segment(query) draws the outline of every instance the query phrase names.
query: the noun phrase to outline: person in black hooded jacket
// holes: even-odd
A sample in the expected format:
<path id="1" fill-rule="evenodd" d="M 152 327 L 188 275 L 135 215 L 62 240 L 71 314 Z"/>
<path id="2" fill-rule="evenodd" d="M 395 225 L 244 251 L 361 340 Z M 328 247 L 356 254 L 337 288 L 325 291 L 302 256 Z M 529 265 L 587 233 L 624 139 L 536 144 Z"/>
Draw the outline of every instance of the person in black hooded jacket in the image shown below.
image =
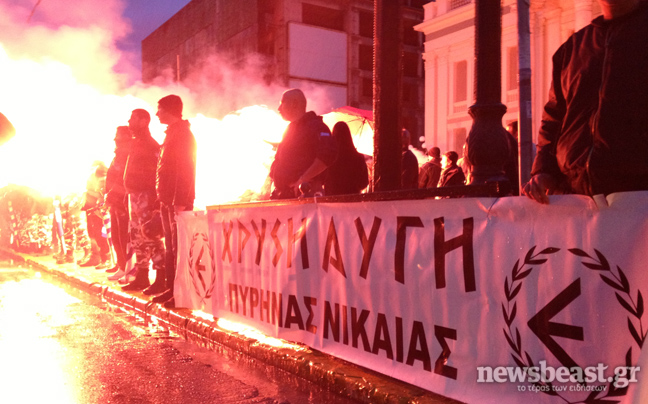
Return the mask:
<path id="1" fill-rule="evenodd" d="M 544 110 L 531 180 L 524 186 L 523 193 L 540 203 L 548 203 L 547 193 L 571 193 L 591 195 L 640 190 L 648 190 L 648 47 L 645 40 L 648 35 L 648 2 L 641 0 L 599 0 L 603 14 L 574 34 L 553 55 L 553 80 Z"/>

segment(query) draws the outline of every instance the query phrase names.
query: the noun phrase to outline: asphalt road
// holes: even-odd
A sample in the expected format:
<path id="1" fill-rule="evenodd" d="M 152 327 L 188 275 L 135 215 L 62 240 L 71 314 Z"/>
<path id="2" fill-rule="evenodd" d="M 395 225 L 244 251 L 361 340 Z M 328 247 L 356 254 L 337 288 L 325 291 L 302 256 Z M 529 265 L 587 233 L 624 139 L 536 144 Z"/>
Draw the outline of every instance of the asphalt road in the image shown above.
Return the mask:
<path id="1" fill-rule="evenodd" d="M 144 322 L 90 295 L 61 284 L 45 275 L 28 268 L 11 267 L 8 262 L 0 262 L 0 403 L 20 404 L 25 403 L 88 404 L 111 403 L 119 404 L 264 403 L 352 404 L 351 400 L 341 398 L 297 377 L 249 358 L 242 354 L 223 348 L 217 351 L 207 350 L 174 335 L 154 324 Z"/>

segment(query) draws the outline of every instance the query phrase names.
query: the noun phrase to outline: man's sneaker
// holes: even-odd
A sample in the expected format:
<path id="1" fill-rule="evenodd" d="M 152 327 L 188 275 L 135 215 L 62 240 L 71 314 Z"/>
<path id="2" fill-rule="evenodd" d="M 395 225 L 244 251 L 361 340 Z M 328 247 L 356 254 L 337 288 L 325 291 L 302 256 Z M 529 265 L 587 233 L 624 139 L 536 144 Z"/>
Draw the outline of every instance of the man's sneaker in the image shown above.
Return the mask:
<path id="1" fill-rule="evenodd" d="M 100 270 L 104 270 L 110 267 L 113 264 L 108 260 L 101 262 L 100 264 L 95 267 L 95 269 Z"/>
<path id="2" fill-rule="evenodd" d="M 79 264 L 80 267 L 91 267 L 99 265 L 101 262 L 99 257 L 95 255 L 91 255 L 88 259 Z"/>
<path id="3" fill-rule="evenodd" d="M 108 280 L 115 281 L 122 279 L 126 274 L 126 272 L 120 269 L 119 269 L 112 275 L 108 277 Z"/>
<path id="4" fill-rule="evenodd" d="M 117 282 L 121 285 L 125 285 L 129 284 L 134 281 L 135 281 L 137 271 L 137 267 L 132 269 L 127 273 Z"/>
<path id="5" fill-rule="evenodd" d="M 105 273 L 115 273 L 119 271 L 120 269 L 121 268 L 117 265 L 114 265 L 116 266 L 106 269 Z"/>

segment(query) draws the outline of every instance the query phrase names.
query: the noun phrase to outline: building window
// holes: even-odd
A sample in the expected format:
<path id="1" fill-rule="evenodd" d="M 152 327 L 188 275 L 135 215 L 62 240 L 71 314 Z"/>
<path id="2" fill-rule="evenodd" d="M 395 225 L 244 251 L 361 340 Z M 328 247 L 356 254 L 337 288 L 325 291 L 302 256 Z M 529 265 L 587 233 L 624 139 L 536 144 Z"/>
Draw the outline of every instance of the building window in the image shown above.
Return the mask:
<path id="1" fill-rule="evenodd" d="M 418 24 L 418 22 L 414 20 L 405 19 L 403 22 L 403 44 L 411 46 L 421 46 L 421 40 L 422 34 L 414 29 L 414 26 Z"/>
<path id="2" fill-rule="evenodd" d="M 405 5 L 416 8 L 423 8 L 423 5 L 431 1 L 431 0 L 406 0 L 404 3 Z"/>
<path id="3" fill-rule="evenodd" d="M 373 78 L 363 78 L 362 81 L 362 87 L 361 92 L 362 90 L 362 96 L 365 97 L 373 98 Z"/>
<path id="4" fill-rule="evenodd" d="M 358 15 L 359 17 L 359 35 L 362 37 L 373 38 L 374 34 L 374 18 L 373 13 L 364 11 L 359 11 Z"/>
<path id="5" fill-rule="evenodd" d="M 467 107 L 468 79 L 467 65 L 467 61 L 461 61 L 454 64 L 454 99 L 453 97 L 454 105 L 453 112 L 464 112 Z"/>
<path id="6" fill-rule="evenodd" d="M 471 0 L 449 0 L 450 2 L 450 10 L 453 10 L 469 4 L 473 1 Z"/>
<path id="7" fill-rule="evenodd" d="M 367 71 L 373 71 L 373 46 L 369 45 L 359 45 L 359 69 Z"/>
<path id="8" fill-rule="evenodd" d="M 403 95 L 403 102 L 414 106 L 418 106 L 418 86 L 410 84 L 404 83 L 402 87 Z"/>
<path id="9" fill-rule="evenodd" d="M 306 3 L 302 3 L 302 22 L 306 24 L 327 28 L 340 31 L 344 31 L 344 15 L 343 11 L 314 5 Z"/>
<path id="10" fill-rule="evenodd" d="M 412 52 L 403 52 L 403 72 L 404 76 L 409 77 L 419 77 L 419 65 L 421 61 L 419 54 Z"/>
<path id="11" fill-rule="evenodd" d="M 466 128 L 457 128 L 453 130 L 453 139 L 454 149 L 453 151 L 457 152 L 460 157 L 464 156 L 463 155 L 463 148 L 467 137 L 466 132 L 467 134 Z"/>
<path id="12" fill-rule="evenodd" d="M 506 92 L 506 98 L 507 102 L 514 102 L 519 100 L 518 90 L 519 86 L 519 82 L 518 75 L 519 71 L 518 64 L 518 47 L 511 47 L 507 49 L 507 67 Z"/>
<path id="13" fill-rule="evenodd" d="M 518 47 L 509 47 L 508 50 L 508 69 L 507 90 L 518 90 Z"/>

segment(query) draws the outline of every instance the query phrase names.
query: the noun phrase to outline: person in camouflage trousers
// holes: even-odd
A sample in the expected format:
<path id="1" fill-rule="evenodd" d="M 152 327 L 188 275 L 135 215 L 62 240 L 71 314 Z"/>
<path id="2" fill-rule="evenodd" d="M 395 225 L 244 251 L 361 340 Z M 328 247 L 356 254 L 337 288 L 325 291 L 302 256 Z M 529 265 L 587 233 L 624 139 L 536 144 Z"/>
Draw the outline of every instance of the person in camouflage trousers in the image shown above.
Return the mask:
<path id="1" fill-rule="evenodd" d="M 156 209 L 156 200 L 153 194 L 145 192 L 134 192 L 129 194 L 130 202 L 130 219 L 129 223 L 130 235 L 130 241 L 135 253 L 135 258 L 136 280 L 139 273 L 141 278 L 138 283 L 131 285 L 131 288 L 124 287 L 125 291 L 135 287 L 143 289 L 149 286 L 148 276 L 149 264 L 152 263 L 153 267 L 157 274 L 164 274 L 165 250 L 160 231 L 156 234 L 150 233 L 146 230 L 149 223 L 156 220 L 155 215 L 159 215 L 159 205 Z M 141 279 L 145 276 L 142 273 L 146 274 L 146 280 Z"/>
<path id="2" fill-rule="evenodd" d="M 128 274 L 124 277 L 129 283 L 121 288 L 125 291 L 136 291 L 143 290 L 144 295 L 154 295 L 164 291 L 165 277 L 165 248 L 162 238 L 162 230 L 159 209 L 155 188 L 156 169 L 160 151 L 160 146 L 152 137 L 149 130 L 150 115 L 146 110 L 137 109 L 132 112 L 129 122 L 129 127 L 133 135 L 129 154 L 124 173 L 124 186 L 129 196 L 130 206 L 130 239 L 137 261 L 134 268 L 134 274 Z M 152 286 L 148 278 L 150 262 L 156 273 L 156 279 Z M 159 222 L 159 226 L 154 225 Z"/>
<path id="3" fill-rule="evenodd" d="M 19 251 L 34 254 L 40 254 L 44 253 L 48 250 L 52 243 L 51 236 L 52 236 L 50 227 L 52 223 L 46 215 L 35 213 L 31 218 L 24 223 L 18 231 L 18 237 L 21 248 Z"/>
<path id="4" fill-rule="evenodd" d="M 63 231 L 63 240 L 58 240 L 63 242 L 65 247 L 65 254 L 59 254 L 56 258 L 57 264 L 71 263 L 75 263 L 75 251 L 83 251 L 85 257 L 90 256 L 91 250 L 91 243 L 85 227 L 85 221 L 82 216 L 83 199 L 78 195 L 72 194 L 60 201 L 61 223 Z M 55 231 L 59 226 L 55 214 L 53 226 Z"/>
<path id="5" fill-rule="evenodd" d="M 0 243 L 11 247 L 17 251 L 33 254 L 44 254 L 49 252 L 51 247 L 51 222 L 48 217 L 53 211 L 52 198 L 43 196 L 36 190 L 28 187 L 11 184 L 0 189 Z"/>

